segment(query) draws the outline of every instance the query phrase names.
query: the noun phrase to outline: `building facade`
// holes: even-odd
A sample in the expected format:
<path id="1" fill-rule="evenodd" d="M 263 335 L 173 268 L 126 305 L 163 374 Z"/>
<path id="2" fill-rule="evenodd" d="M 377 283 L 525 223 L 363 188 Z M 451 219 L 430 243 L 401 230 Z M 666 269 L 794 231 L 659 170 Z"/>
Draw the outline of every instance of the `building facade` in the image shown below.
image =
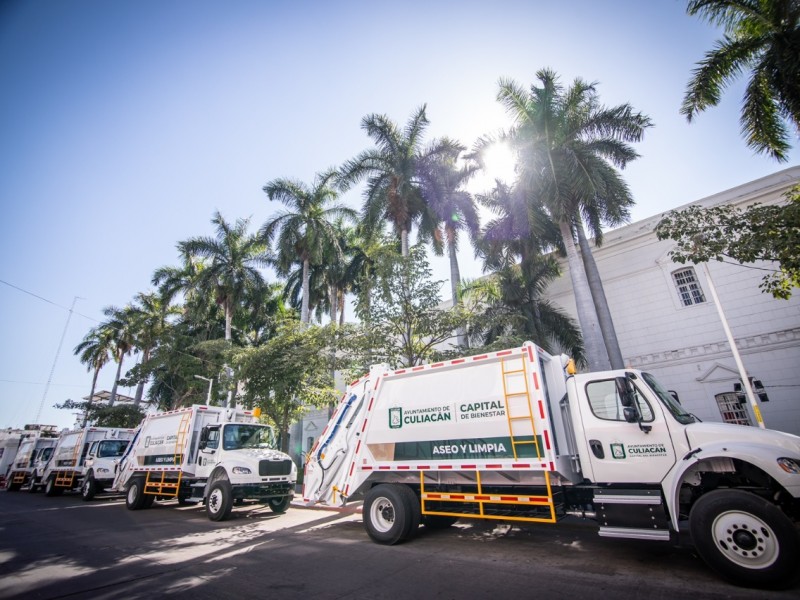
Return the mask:
<path id="1" fill-rule="evenodd" d="M 744 397 L 739 373 L 702 265 L 673 263 L 668 253 L 676 244 L 670 240 L 659 241 L 653 231 L 665 213 L 607 232 L 601 247 L 592 249 L 601 275 L 625 364 L 652 373 L 670 389 L 676 392 L 683 406 L 702 420 L 756 424 L 755 418 Z M 800 435 L 800 289 L 788 300 L 778 300 L 758 289 L 766 270 L 776 266 L 768 263 L 744 265 L 712 261 L 708 267 L 722 307 L 748 375 L 755 384 L 765 427 Z M 800 167 L 794 167 L 674 209 L 679 210 L 695 204 L 704 207 L 728 204 L 742 208 L 754 203 L 773 204 L 784 202 L 783 194 L 800 182 Z M 577 319 L 568 268 L 564 260 L 562 276 L 548 287 L 547 297 Z"/>

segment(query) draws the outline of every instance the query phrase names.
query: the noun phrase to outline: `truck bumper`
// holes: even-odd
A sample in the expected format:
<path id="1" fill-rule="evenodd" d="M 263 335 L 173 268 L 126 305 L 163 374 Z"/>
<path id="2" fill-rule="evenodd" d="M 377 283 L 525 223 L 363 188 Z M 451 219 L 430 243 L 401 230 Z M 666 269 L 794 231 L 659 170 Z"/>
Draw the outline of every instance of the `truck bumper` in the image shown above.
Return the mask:
<path id="1" fill-rule="evenodd" d="M 273 498 L 280 498 L 293 495 L 295 486 L 295 482 L 271 482 L 269 483 L 247 484 L 235 484 L 232 486 L 233 496 L 236 499 L 256 499 L 264 501 Z"/>

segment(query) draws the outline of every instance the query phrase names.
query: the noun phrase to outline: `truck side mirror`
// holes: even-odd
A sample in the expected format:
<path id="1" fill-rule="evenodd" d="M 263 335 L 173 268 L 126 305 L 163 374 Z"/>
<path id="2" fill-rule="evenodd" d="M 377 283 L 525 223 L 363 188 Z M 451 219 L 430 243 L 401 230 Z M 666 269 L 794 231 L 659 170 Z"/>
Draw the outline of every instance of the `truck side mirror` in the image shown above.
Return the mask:
<path id="1" fill-rule="evenodd" d="M 620 402 L 623 407 L 635 407 L 635 401 L 631 382 L 625 377 L 616 377 L 615 380 L 617 393 L 620 399 Z"/>
<path id="2" fill-rule="evenodd" d="M 199 449 L 201 450 L 206 449 L 209 435 L 209 430 L 206 426 L 201 430 L 199 444 Z"/>

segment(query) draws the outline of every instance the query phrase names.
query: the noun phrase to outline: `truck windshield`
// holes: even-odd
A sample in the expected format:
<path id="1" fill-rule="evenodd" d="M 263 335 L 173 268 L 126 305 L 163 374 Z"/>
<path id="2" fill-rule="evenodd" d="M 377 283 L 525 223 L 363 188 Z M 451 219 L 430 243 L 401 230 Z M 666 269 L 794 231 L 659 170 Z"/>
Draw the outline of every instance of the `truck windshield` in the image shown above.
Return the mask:
<path id="1" fill-rule="evenodd" d="M 267 426 L 247 424 L 229 424 L 224 426 L 223 439 L 223 450 L 233 450 L 245 448 L 270 448 L 274 447 L 274 441 L 272 429 Z"/>
<path id="2" fill-rule="evenodd" d="M 642 377 L 649 386 L 658 396 L 662 403 L 679 423 L 688 424 L 696 422 L 695 417 L 689 413 L 686 412 L 683 408 L 665 388 L 661 384 L 655 377 L 648 373 L 642 373 Z"/>
<path id="3" fill-rule="evenodd" d="M 121 457 L 128 445 L 129 441 L 115 440 L 104 440 L 99 443 L 97 453 L 97 458 L 110 458 Z"/>

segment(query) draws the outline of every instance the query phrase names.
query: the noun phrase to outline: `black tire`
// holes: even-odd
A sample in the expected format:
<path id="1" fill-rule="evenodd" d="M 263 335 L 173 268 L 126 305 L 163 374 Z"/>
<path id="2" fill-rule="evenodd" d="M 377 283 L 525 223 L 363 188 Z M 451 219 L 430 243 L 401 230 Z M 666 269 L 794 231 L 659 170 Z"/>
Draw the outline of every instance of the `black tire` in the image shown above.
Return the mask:
<path id="1" fill-rule="evenodd" d="M 28 493 L 36 493 L 39 487 L 36 482 L 37 480 L 37 476 L 36 472 L 33 472 L 29 480 L 28 485 L 28 490 L 27 488 Z"/>
<path id="2" fill-rule="evenodd" d="M 144 496 L 141 508 L 143 509 L 147 509 L 152 507 L 154 503 L 156 498 L 154 495 L 150 494 L 144 494 Z"/>
<path id="3" fill-rule="evenodd" d="M 435 530 L 440 530 L 449 528 L 458 521 L 458 517 L 439 515 L 423 515 L 422 520 L 423 525 L 428 529 Z"/>
<path id="4" fill-rule="evenodd" d="M 233 502 L 233 497 L 231 485 L 228 480 L 217 480 L 210 486 L 206 502 L 206 511 L 209 519 L 213 521 L 223 521 L 229 518 L 232 510 Z"/>
<path id="5" fill-rule="evenodd" d="M 82 500 L 87 501 L 91 501 L 95 496 L 97 492 L 97 485 L 93 476 L 90 472 L 85 478 L 81 486 L 81 494 Z"/>
<path id="6" fill-rule="evenodd" d="M 11 481 L 11 477 L 13 477 L 13 473 L 9 479 L 7 485 L 7 491 L 11 492 L 18 491 L 19 491 L 22 486 L 22 483 L 14 483 Z"/>
<path id="7" fill-rule="evenodd" d="M 405 540 L 412 539 L 418 532 L 421 520 L 421 509 L 420 500 L 414 491 L 408 485 L 399 485 L 398 489 L 404 497 L 409 518 L 405 534 L 403 538 Z"/>
<path id="8" fill-rule="evenodd" d="M 55 482 L 56 480 L 55 475 L 51 475 L 47 480 L 45 484 L 45 491 L 44 489 L 45 496 L 50 497 L 61 495 L 63 491 L 63 488 L 55 486 Z"/>
<path id="9" fill-rule="evenodd" d="M 272 498 L 268 499 L 267 503 L 272 512 L 279 514 L 286 512 L 292 500 L 292 496 L 286 496 L 281 498 Z"/>
<path id="10" fill-rule="evenodd" d="M 692 507 L 689 522 L 693 542 L 699 554 L 710 567 L 732 583 L 748 587 L 784 588 L 793 584 L 800 576 L 797 567 L 800 557 L 800 539 L 793 523 L 777 506 L 745 490 L 713 490 L 702 496 Z"/>
<path id="11" fill-rule="evenodd" d="M 377 543 L 387 545 L 394 545 L 408 538 L 411 533 L 414 522 L 414 511 L 411 505 L 408 493 L 403 490 L 404 488 L 413 494 L 409 488 L 401 484 L 380 484 L 370 489 L 366 494 L 363 509 L 363 521 L 366 530 L 371 539 Z"/>
<path id="12" fill-rule="evenodd" d="M 137 510 L 142 509 L 145 501 L 144 486 L 144 480 L 138 477 L 131 480 L 126 491 L 126 507 L 130 510 Z"/>

